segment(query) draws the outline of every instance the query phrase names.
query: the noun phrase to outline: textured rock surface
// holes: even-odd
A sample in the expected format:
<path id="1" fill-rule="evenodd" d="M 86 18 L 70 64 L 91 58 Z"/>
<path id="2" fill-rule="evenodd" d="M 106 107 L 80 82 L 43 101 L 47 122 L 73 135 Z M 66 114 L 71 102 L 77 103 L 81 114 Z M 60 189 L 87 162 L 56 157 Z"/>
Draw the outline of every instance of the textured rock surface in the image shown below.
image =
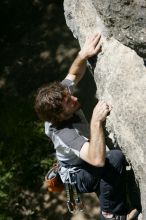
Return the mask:
<path id="1" fill-rule="evenodd" d="M 135 173 L 140 185 L 141 195 L 143 210 L 143 220 L 146 219 L 146 156 L 146 99 L 146 69 L 144 65 L 143 59 L 138 56 L 135 51 L 125 46 L 117 40 L 120 36 L 116 34 L 117 30 L 124 38 L 120 37 L 125 44 L 125 40 L 128 45 L 133 45 L 133 49 L 137 45 L 144 45 L 143 39 L 139 39 L 140 34 L 142 34 L 144 40 L 143 29 L 144 25 L 143 21 L 136 27 L 141 28 L 141 32 L 139 33 L 134 29 L 132 41 L 128 38 L 124 36 L 128 36 L 124 32 L 118 31 L 119 29 L 118 23 L 126 24 L 126 20 L 119 15 L 120 22 L 114 17 L 115 20 L 114 27 L 108 27 L 106 18 L 107 4 L 103 3 L 104 1 L 95 0 L 93 5 L 92 0 L 64 0 L 65 15 L 67 23 L 74 35 L 79 40 L 81 47 L 85 39 L 86 35 L 95 31 L 100 31 L 103 35 L 102 39 L 103 43 L 102 52 L 98 57 L 98 61 L 95 63 L 94 76 L 97 86 L 97 98 L 111 102 L 113 109 L 107 120 L 106 127 L 108 131 L 113 138 L 113 142 L 116 139 L 127 158 L 132 163 Z M 128 8 L 129 1 L 118 1 L 105 1 L 106 3 L 117 2 L 117 5 L 111 4 L 113 8 L 111 11 L 116 11 L 120 14 L 121 10 L 126 13 L 136 14 L 134 11 L 136 6 L 140 8 L 143 3 L 143 10 L 145 5 L 145 1 L 136 1 L 131 1 L 133 8 L 129 8 L 129 13 L 124 8 L 123 4 Z M 139 47 L 140 54 L 144 54 L 144 47 Z M 115 38 L 110 36 L 111 30 L 114 34 Z M 130 33 L 131 29 L 127 28 L 130 30 L 125 29 L 126 33 Z M 108 17 L 110 13 L 108 7 Z M 142 42 L 134 44 L 140 40 Z M 145 16 L 143 12 L 142 12 L 143 16 Z"/>
<path id="2" fill-rule="evenodd" d="M 95 0 L 97 1 L 92 1 L 97 11 L 100 15 L 105 24 L 109 29 L 110 34 L 114 34 L 112 35 L 121 42 L 130 47 L 136 50 L 139 55 L 146 58 L 146 1 L 144 0 L 111 0 L 105 0 L 107 1 L 99 0 Z"/>

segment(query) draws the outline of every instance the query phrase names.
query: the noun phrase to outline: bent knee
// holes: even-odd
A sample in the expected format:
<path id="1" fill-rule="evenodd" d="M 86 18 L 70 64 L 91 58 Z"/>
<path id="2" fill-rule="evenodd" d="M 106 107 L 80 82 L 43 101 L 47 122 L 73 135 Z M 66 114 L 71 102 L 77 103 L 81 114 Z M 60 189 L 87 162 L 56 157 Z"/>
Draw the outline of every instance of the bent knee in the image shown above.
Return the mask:
<path id="1" fill-rule="evenodd" d="M 111 150 L 107 153 L 107 157 L 109 160 L 110 164 L 112 164 L 115 168 L 119 168 L 121 171 L 121 169 L 125 164 L 125 157 L 121 150 Z"/>

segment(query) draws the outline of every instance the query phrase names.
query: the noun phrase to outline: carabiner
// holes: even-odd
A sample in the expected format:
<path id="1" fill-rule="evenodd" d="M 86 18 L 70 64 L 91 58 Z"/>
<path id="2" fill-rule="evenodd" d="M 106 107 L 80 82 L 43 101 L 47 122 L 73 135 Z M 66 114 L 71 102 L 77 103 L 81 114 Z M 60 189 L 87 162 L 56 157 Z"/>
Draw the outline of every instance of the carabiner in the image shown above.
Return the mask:
<path id="1" fill-rule="evenodd" d="M 75 207 L 74 203 L 73 203 L 70 201 L 65 202 L 67 203 L 67 206 L 70 213 L 74 214 L 76 210 L 75 211 Z"/>

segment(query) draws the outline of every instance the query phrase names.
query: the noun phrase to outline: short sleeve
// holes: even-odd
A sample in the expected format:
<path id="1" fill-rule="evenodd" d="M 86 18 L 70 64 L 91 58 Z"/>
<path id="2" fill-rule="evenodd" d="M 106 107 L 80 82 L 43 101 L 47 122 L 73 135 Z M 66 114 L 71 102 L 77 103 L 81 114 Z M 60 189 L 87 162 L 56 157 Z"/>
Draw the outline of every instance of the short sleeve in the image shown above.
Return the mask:
<path id="1" fill-rule="evenodd" d="M 65 128 L 59 131 L 55 132 L 56 134 L 59 138 L 60 139 L 61 139 L 63 143 L 71 149 L 73 150 L 80 151 L 85 142 L 89 141 L 88 140 L 87 138 L 79 134 L 78 130 L 77 130 L 73 128 L 72 129 L 70 128 Z"/>

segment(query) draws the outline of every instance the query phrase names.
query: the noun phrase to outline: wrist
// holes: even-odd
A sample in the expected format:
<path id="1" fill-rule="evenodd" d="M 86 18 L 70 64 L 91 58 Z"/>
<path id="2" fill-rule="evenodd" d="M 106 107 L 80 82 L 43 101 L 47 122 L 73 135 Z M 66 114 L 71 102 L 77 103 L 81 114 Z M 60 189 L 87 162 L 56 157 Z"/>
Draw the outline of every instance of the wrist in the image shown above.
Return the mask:
<path id="1" fill-rule="evenodd" d="M 96 127 L 96 129 L 102 127 L 102 121 L 100 120 L 91 120 L 91 128 L 95 129 Z"/>
<path id="2" fill-rule="evenodd" d="M 86 61 L 88 58 L 87 54 L 83 51 L 81 49 L 78 54 L 81 60 Z"/>

